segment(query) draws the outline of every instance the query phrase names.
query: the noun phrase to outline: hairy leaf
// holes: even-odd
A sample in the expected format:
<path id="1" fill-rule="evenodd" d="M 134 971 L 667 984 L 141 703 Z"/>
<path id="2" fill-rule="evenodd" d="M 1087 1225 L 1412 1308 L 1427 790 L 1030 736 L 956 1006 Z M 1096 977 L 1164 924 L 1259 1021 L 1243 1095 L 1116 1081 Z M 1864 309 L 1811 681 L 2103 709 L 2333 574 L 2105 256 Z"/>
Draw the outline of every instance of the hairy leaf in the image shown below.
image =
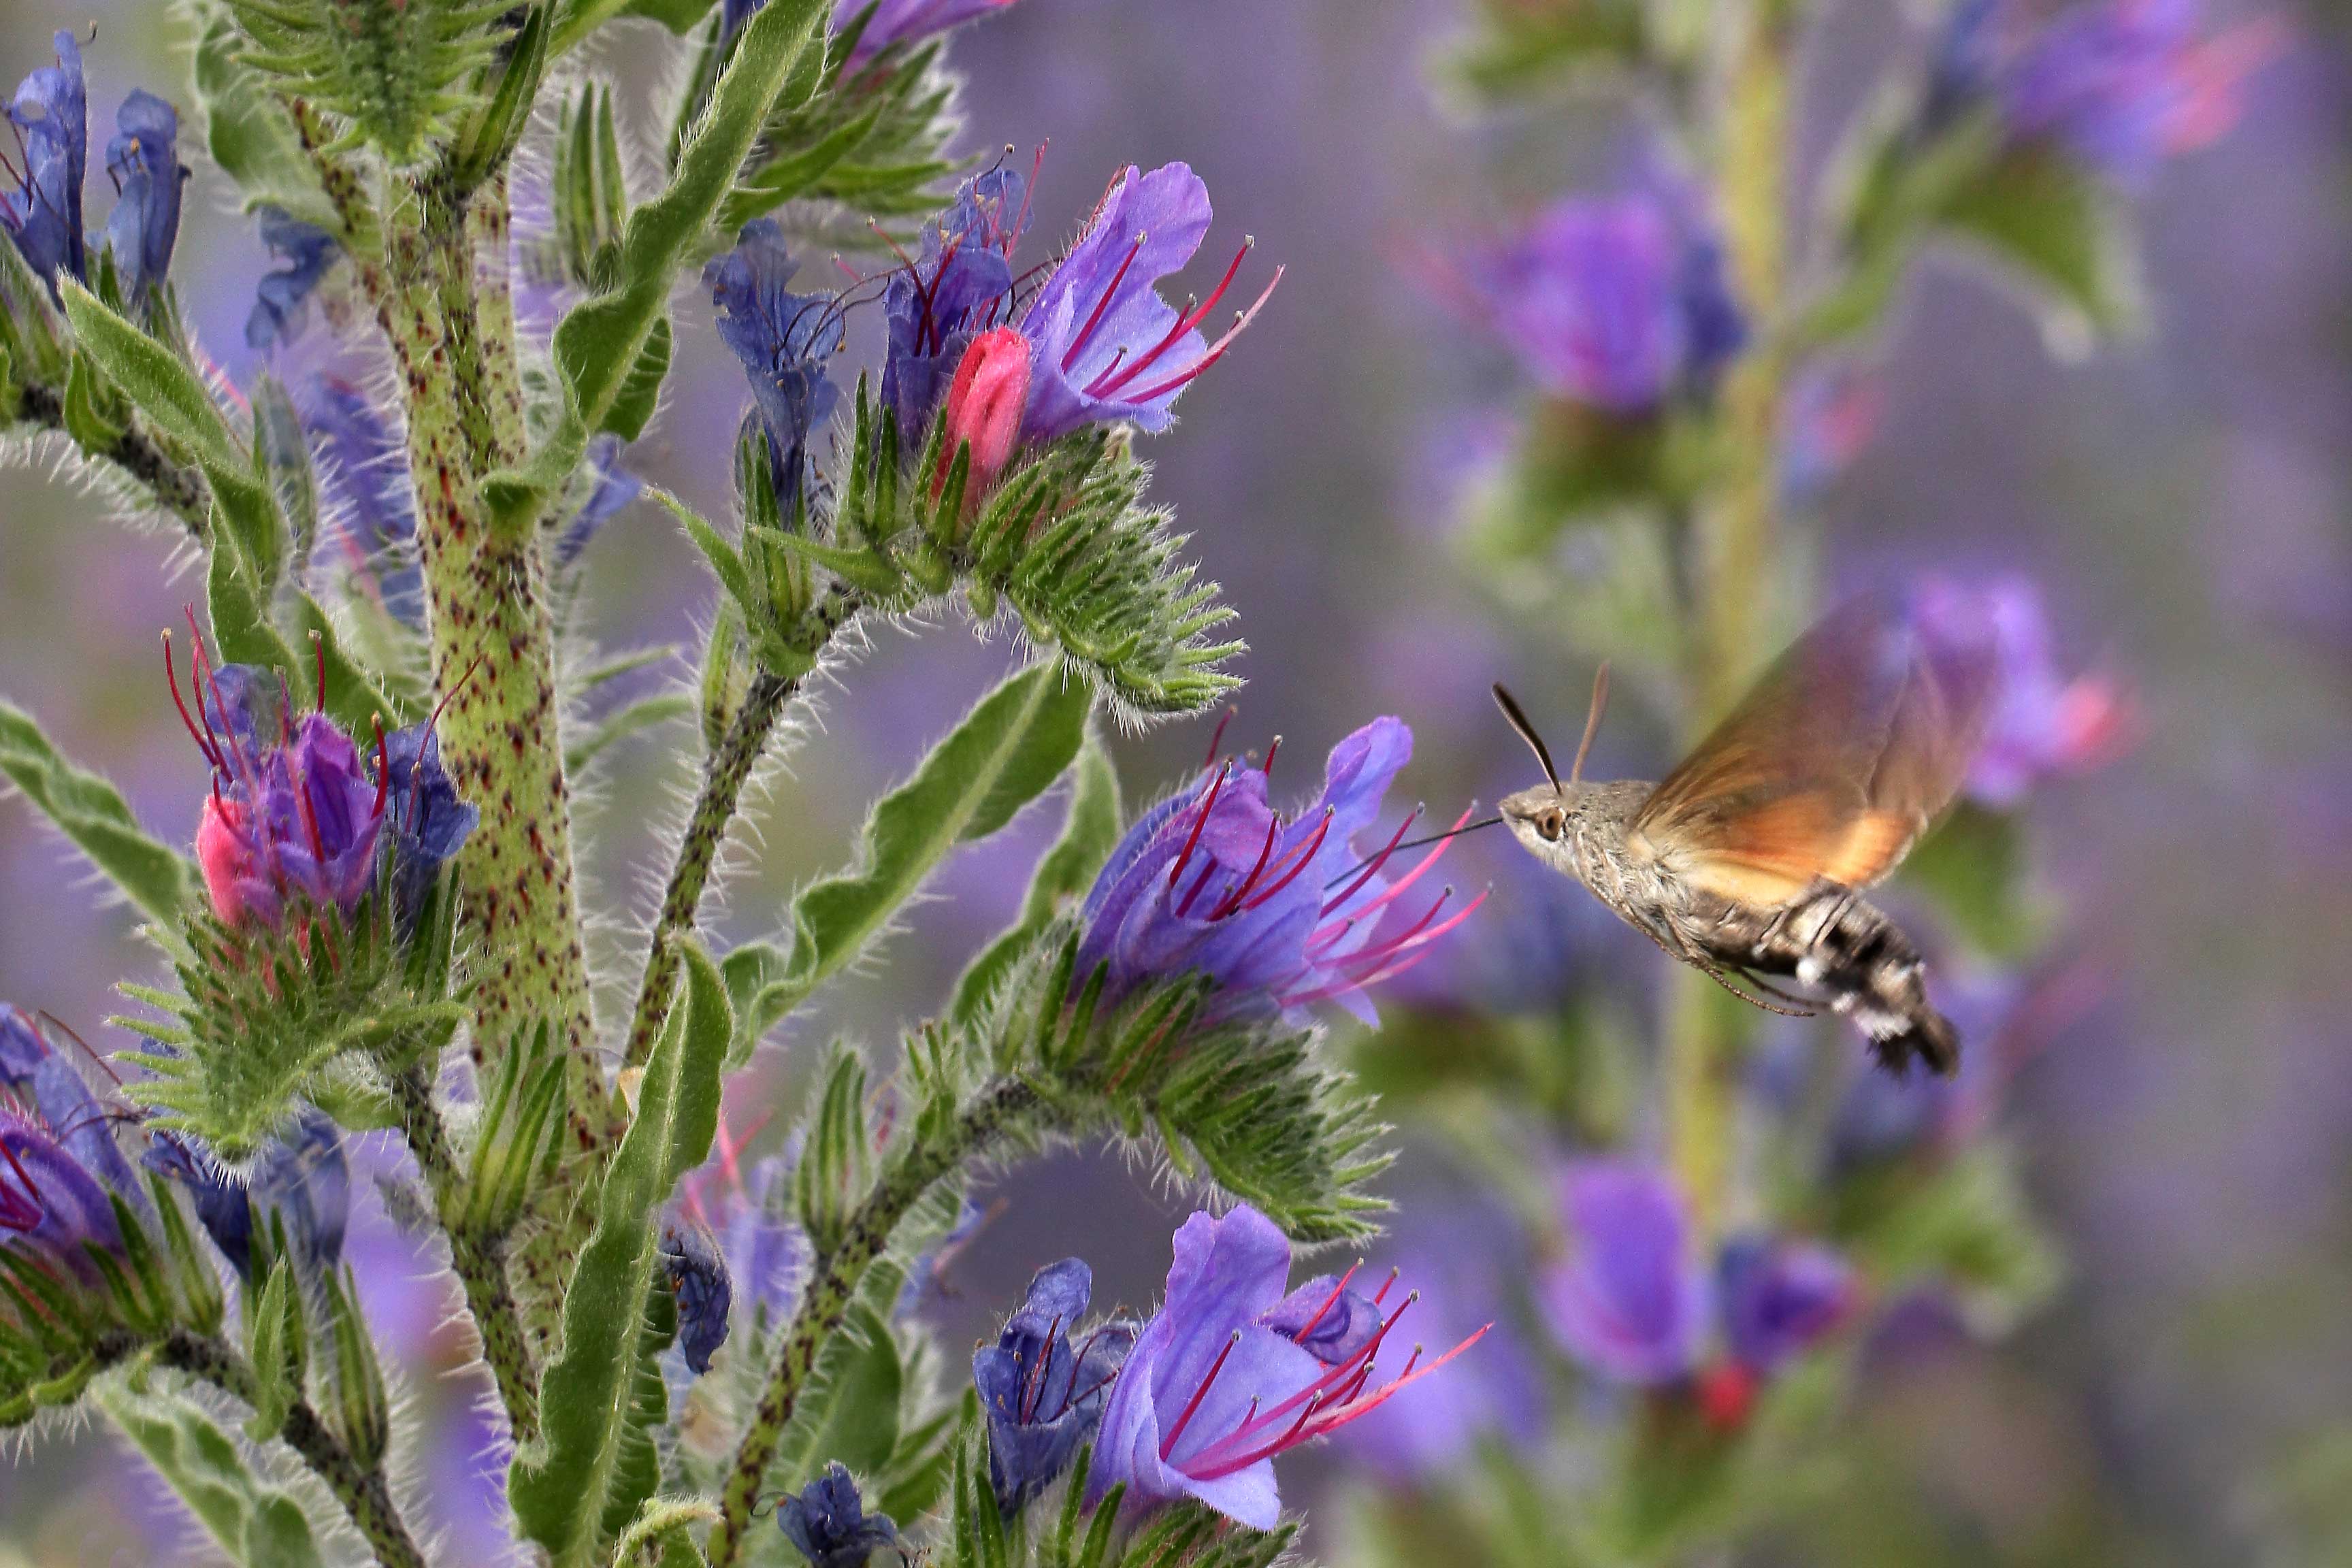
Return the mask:
<path id="1" fill-rule="evenodd" d="M 95 1400 L 196 1517 L 220 1551 L 241 1568 L 317 1568 L 322 1560 L 300 1506 L 288 1493 L 257 1479 L 247 1467 L 236 1442 L 197 1405 L 184 1395 L 152 1386 L 136 1393 L 118 1382 L 100 1384 Z"/>
<path id="2" fill-rule="evenodd" d="M 166 926 L 175 924 L 194 901 L 201 880 L 192 861 L 144 831 L 119 791 L 100 775 L 77 768 L 58 751 L 32 717 L 12 705 L 0 700 L 0 773 L 140 909 Z"/>
<path id="3" fill-rule="evenodd" d="M 950 1022 L 967 1025 L 978 1017 L 997 986 L 1045 931 L 1087 891 L 1118 840 L 1121 828 L 1120 797 L 1116 771 L 1098 736 L 1089 734 L 1080 752 L 1062 836 L 1038 863 L 1017 920 L 971 963 L 957 982 L 948 1016 Z"/>

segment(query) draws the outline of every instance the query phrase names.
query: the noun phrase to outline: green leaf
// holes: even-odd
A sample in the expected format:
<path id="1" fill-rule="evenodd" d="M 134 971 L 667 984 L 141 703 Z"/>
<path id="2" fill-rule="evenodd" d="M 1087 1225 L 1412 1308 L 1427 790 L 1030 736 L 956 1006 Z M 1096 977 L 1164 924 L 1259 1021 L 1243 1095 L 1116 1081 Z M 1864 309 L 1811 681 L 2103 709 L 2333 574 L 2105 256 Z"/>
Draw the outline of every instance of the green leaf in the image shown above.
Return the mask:
<path id="1" fill-rule="evenodd" d="M 2050 147 L 2011 148 L 1951 196 L 1939 214 L 1945 229 L 1988 251 L 2030 287 L 2042 308 L 2045 335 L 2058 353 L 2078 356 L 2096 337 L 2126 335 L 2144 325 L 2146 293 L 2135 235 L 2125 201 L 2080 163 Z"/>
<path id="2" fill-rule="evenodd" d="M 688 32 L 712 9 L 717 0 L 629 0 L 622 14 L 657 21 L 675 34 L 682 36 Z"/>
<path id="3" fill-rule="evenodd" d="M 642 352 L 620 387 L 601 428 L 619 436 L 625 442 L 637 440 L 656 412 L 662 385 L 669 369 L 673 349 L 673 330 L 666 314 L 657 318 Z"/>
<path id="4" fill-rule="evenodd" d="M 867 1306 L 854 1307 L 823 1352 L 825 1374 L 822 1425 L 793 1424 L 779 1451 L 778 1468 L 771 1471 L 794 1491 L 816 1478 L 827 1463 L 837 1461 L 859 1475 L 875 1475 L 889 1463 L 898 1443 L 905 1375 L 900 1355 L 887 1320 Z"/>
<path id="5" fill-rule="evenodd" d="M 913 777 L 877 804 L 862 834 L 859 868 L 821 880 L 802 892 L 793 912 L 793 948 L 787 973 L 752 995 L 747 1030 L 752 1042 L 866 948 L 954 847 L 992 834 L 1054 783 L 1077 754 L 1091 701 L 1088 686 L 1053 659 L 1013 676 L 982 700 L 926 758 Z"/>
<path id="6" fill-rule="evenodd" d="M 97 1389 L 94 1399 L 192 1511 L 224 1554 L 243 1568 L 317 1568 L 322 1561 L 301 1508 L 289 1494 L 258 1479 L 247 1466 L 236 1444 L 201 1407 L 186 1396 L 151 1387 L 136 1393 L 118 1382 L 108 1382 Z"/>
<path id="7" fill-rule="evenodd" d="M 175 926 L 195 898 L 200 880 L 194 863 L 142 829 L 122 795 L 105 778 L 73 766 L 52 744 L 31 715 L 0 700 L 0 773 L 141 910 L 164 926 Z"/>
<path id="8" fill-rule="evenodd" d="M 1016 921 L 972 961 L 956 984 L 948 1016 L 951 1022 L 963 1026 L 976 1019 L 998 985 L 1041 935 L 1075 900 L 1083 898 L 1118 840 L 1121 828 L 1121 806 L 1116 770 L 1098 736 L 1089 733 L 1077 758 L 1074 784 L 1061 837 L 1038 863 Z"/>
<path id="9" fill-rule="evenodd" d="M 677 269 L 703 239 L 759 134 L 761 122 L 796 61 L 819 34 L 827 7 L 822 0 L 772 0 L 745 27 L 667 190 L 632 213 L 620 247 L 617 288 L 575 306 L 555 331 L 552 353 L 566 393 L 562 424 L 523 471 L 485 485 L 510 527 L 533 512 L 568 479 L 593 432 L 605 429 L 664 319 Z M 559 19 L 552 50 L 559 54 L 618 8 L 622 0 L 574 0 Z"/>
<path id="10" fill-rule="evenodd" d="M 257 1300 L 249 1296 L 246 1320 L 247 1358 L 257 1378 L 248 1432 L 257 1442 L 276 1435 L 301 1390 L 304 1357 L 302 1310 L 290 1263 L 281 1257 L 271 1269 Z"/>
<path id="11" fill-rule="evenodd" d="M 693 716 L 698 710 L 695 698 L 675 692 L 652 695 L 625 707 L 600 721 L 590 732 L 565 748 L 566 773 L 577 776 L 603 752 L 631 737 L 677 720 Z"/>
<path id="12" fill-rule="evenodd" d="M 325 192 L 315 164 L 304 151 L 291 116 L 267 81 L 240 58 L 245 40 L 226 11 L 207 5 L 198 11 L 204 19 L 194 58 L 194 84 L 208 153 L 239 187 L 245 210 L 272 205 L 331 235 L 341 234 L 341 219 Z"/>
<path id="13" fill-rule="evenodd" d="M 543 1379 L 544 1459 L 518 1455 L 510 1472 L 510 1499 L 523 1533 L 547 1548 L 558 1568 L 582 1568 L 598 1561 L 600 1522 L 622 1502 L 621 1475 L 634 1408 L 645 1308 L 657 1260 L 659 1212 L 680 1175 L 706 1159 L 717 1124 L 720 1074 L 733 1028 L 723 981 L 706 952 L 690 942 L 684 945 L 688 982 L 639 1083 L 636 1114 L 606 1171 L 597 1202 L 597 1220 L 564 1297 L 562 1352 Z"/>
<path id="14" fill-rule="evenodd" d="M 497 85 L 488 98 L 478 103 L 457 136 L 450 158 L 451 174 L 460 188 L 469 190 L 499 167 L 512 153 L 527 127 L 547 62 L 551 28 L 551 4 L 531 5 L 498 68 Z"/>

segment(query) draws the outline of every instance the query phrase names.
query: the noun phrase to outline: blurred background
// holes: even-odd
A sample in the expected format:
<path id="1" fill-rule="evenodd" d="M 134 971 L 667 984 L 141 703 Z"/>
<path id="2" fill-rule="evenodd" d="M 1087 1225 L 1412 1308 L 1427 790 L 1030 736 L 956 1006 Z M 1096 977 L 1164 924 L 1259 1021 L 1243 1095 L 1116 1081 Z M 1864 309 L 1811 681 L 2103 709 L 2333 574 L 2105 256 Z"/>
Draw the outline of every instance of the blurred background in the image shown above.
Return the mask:
<path id="1" fill-rule="evenodd" d="M 2215 3 L 2215 22 L 2278 15 L 2294 40 L 2252 87 L 2234 134 L 2168 166 L 2141 203 L 2152 329 L 2143 341 L 2065 358 L 1981 269 L 1940 258 L 1913 272 L 1888 331 L 1872 438 L 1817 497 L 1823 581 L 1932 567 L 2026 574 L 2044 593 L 2064 668 L 2099 670 L 2128 690 L 2137 719 L 2127 755 L 2035 794 L 2024 826 L 2055 952 L 2096 977 L 2011 1085 L 2002 1124 L 2064 1269 L 2048 1303 L 1997 1344 L 1944 1335 L 1850 1394 L 1848 1480 L 1751 1548 L 1759 1563 L 2223 1563 L 2352 1562 L 2352 222 L 2345 19 L 2330 7 Z M 1428 259 L 1605 167 L 1623 131 L 1622 110 L 1468 117 L 1433 87 L 1432 60 L 1465 23 L 1457 0 L 1027 0 L 958 37 L 971 150 L 1047 143 L 1031 253 L 1075 230 L 1116 168 L 1184 159 L 1206 178 L 1219 214 L 1202 264 L 1255 237 L 1243 284 L 1288 268 L 1275 302 L 1147 454 L 1253 647 L 1229 745 L 1257 750 L 1278 732 L 1302 795 L 1325 748 L 1378 711 L 1401 714 L 1418 739 L 1401 792 L 1443 816 L 1529 782 L 1530 763 L 1485 698 L 1490 680 L 1510 683 L 1560 741 L 1581 714 L 1591 665 L 1493 605 L 1465 569 L 1455 519 L 1513 431 L 1520 385 L 1508 356 L 1432 296 Z M 201 591 L 163 537 L 130 531 L 71 486 L 26 466 L 0 473 L 0 689 L 122 785 L 148 823 L 191 837 L 205 769 L 170 710 L 155 638 Z M 861 812 L 1017 653 L 957 625 L 875 628 L 866 656 L 841 666 L 771 795 L 761 847 L 730 889 L 729 932 L 765 933 L 794 883 L 836 864 Z M 1181 1203 L 1115 1159 L 1070 1153 L 983 1191 L 987 1224 L 940 1271 L 929 1303 L 953 1362 L 1008 1309 L 1034 1268 L 1070 1252 L 1094 1263 L 1097 1302 L 1151 1303 Z M 0 801 L 0 995 L 116 1049 L 111 983 L 146 963 L 129 926 L 19 803 Z M 735 1097 L 740 1129 L 835 1027 L 885 1048 L 1007 916 L 1057 814 L 1049 806 L 958 863 L 893 950 L 887 984 L 854 978 Z M 121 1452 L 86 1429 L 43 1442 L 0 1469 L 0 1563 L 205 1562 Z M 711 594 L 659 510 L 637 505 L 593 543 L 583 604 L 604 646 L 682 645 L 659 678 L 688 677 Z M 616 753 L 585 805 L 593 904 L 613 914 L 606 977 L 635 982 L 613 954 L 660 869 L 651 824 L 674 812 L 691 752 L 682 727 Z M 1601 963 L 1637 1013 L 1655 999 L 1660 961 L 1598 921 L 1551 921 L 1498 834 L 1456 847 L 1447 874 L 1496 895 L 1463 934 L 1495 962 Z M 51 28 L 87 28 L 94 124 L 138 83 L 184 100 L 178 27 L 154 0 L 0 1 L 0 77 L 46 63 Z M 743 387 L 696 295 L 679 316 L 686 372 L 632 467 L 719 513 Z M 1920 46 L 1917 22 L 1882 0 L 1823 0 L 1802 57 L 1801 178 L 1814 179 L 1886 59 Z M 179 251 L 179 294 L 223 370 L 242 384 L 256 367 L 240 331 L 266 256 L 214 174 L 199 170 Z M 377 1304 L 422 1412 L 463 1412 L 440 1307 L 426 1288 Z M 1337 1550 L 1354 1474 L 1349 1449 L 1286 1463 L 1286 1499 L 1310 1508 L 1309 1550 Z M 1182 778 L 1210 745 L 1205 723 L 1124 738 L 1118 750 L 1130 806 Z M 426 1468 L 457 1562 L 487 1562 L 460 1420 Z M 1656 777 L 1674 726 L 1633 693 L 1620 700 L 1595 771 Z M 1448 1179 L 1449 1157 L 1416 1138 L 1398 1188 Z M 636 93 L 657 86 L 648 50 L 610 49 L 606 63 Z M 370 1194 L 353 1247 L 404 1251 Z"/>

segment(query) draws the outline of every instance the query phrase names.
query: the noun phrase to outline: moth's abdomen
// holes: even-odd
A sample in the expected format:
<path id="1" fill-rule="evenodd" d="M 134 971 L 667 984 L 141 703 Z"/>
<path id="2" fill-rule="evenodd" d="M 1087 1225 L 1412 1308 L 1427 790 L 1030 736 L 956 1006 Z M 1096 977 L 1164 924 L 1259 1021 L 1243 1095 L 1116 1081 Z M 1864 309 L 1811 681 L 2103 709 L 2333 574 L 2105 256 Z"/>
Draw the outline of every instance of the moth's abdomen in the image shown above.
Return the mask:
<path id="1" fill-rule="evenodd" d="M 1883 912 L 1843 888 L 1824 884 L 1756 931 L 1741 951 L 1723 952 L 1724 961 L 1765 974 L 1789 976 L 1823 999 L 1835 1012 L 1851 1018 L 1868 1038 L 1877 1061 L 1888 1069 L 1901 1074 L 1916 1058 L 1946 1076 L 1958 1069 L 1959 1044 L 1957 1029 L 1927 999 L 1922 958 L 1909 937 Z"/>

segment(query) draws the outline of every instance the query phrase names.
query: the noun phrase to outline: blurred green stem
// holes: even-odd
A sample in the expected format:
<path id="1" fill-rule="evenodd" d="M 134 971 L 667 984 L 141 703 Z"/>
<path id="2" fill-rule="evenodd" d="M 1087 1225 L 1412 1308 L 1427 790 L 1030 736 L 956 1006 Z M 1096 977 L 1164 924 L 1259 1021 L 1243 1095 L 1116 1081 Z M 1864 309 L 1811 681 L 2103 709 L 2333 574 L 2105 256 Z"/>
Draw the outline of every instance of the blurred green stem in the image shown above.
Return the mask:
<path id="1" fill-rule="evenodd" d="M 1701 623 L 1690 630 L 1694 735 L 1730 710 L 1769 650 L 1770 586 L 1780 580 L 1777 557 L 1778 451 L 1785 368 L 1778 330 L 1786 267 L 1791 23 L 1788 7 L 1775 0 L 1751 0 L 1738 11 L 1738 37 L 1726 62 L 1717 100 L 1717 182 L 1733 284 L 1752 325 L 1751 349 L 1729 371 L 1722 392 L 1726 459 L 1719 485 L 1699 517 Z M 1678 971 L 1666 1062 L 1669 1132 L 1673 1163 L 1700 1215 L 1710 1222 L 1720 1214 L 1733 1137 L 1739 1045 L 1746 1019 L 1696 970 Z"/>

